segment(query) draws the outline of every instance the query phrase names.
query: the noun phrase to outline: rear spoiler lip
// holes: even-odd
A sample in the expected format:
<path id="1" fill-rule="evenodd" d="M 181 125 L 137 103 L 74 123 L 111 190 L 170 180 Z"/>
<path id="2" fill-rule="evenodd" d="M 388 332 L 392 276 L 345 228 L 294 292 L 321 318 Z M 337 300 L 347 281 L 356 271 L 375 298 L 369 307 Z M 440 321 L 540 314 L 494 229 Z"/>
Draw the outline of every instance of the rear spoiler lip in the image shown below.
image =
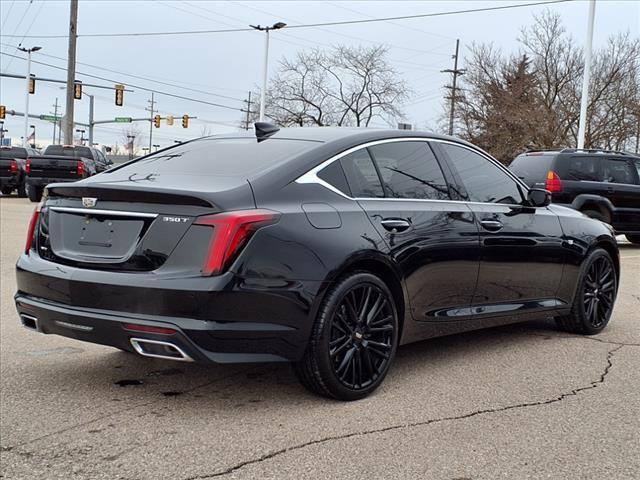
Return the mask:
<path id="1" fill-rule="evenodd" d="M 181 205 L 195 206 L 218 209 L 220 207 L 203 195 L 198 195 L 198 192 L 147 187 L 143 189 L 122 188 L 117 185 L 102 184 L 98 185 L 89 185 L 62 183 L 54 183 L 47 186 L 48 197 L 69 197 L 74 198 L 93 197 L 107 201 L 137 202 L 146 203 Z"/>

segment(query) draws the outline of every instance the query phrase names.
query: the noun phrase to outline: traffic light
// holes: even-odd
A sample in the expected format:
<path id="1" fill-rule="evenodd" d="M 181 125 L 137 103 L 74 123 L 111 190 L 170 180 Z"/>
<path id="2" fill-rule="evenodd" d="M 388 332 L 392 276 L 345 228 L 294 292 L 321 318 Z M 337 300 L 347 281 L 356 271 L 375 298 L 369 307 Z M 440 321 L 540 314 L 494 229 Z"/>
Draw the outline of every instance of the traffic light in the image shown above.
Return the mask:
<path id="1" fill-rule="evenodd" d="M 174 123 L 174 117 L 171 115 L 167 115 L 166 120 L 166 122 L 168 126 L 172 126 Z"/>
<path id="2" fill-rule="evenodd" d="M 78 81 L 77 80 L 74 84 L 74 99 L 79 100 L 82 98 L 82 82 Z"/>
<path id="3" fill-rule="evenodd" d="M 183 115 L 182 118 L 182 127 L 184 128 L 188 128 L 189 122 L 189 116 L 187 115 Z"/>
<path id="4" fill-rule="evenodd" d="M 153 120 L 155 128 L 160 128 L 161 122 L 161 116 L 159 115 L 155 115 Z"/>
<path id="5" fill-rule="evenodd" d="M 120 84 L 116 84 L 115 87 L 115 105 L 118 106 L 122 106 L 123 104 L 124 92 L 124 85 Z"/>
<path id="6" fill-rule="evenodd" d="M 28 85 L 29 94 L 34 94 L 35 92 L 36 80 L 34 75 L 31 75 L 29 79 L 29 87 Z"/>
<path id="7" fill-rule="evenodd" d="M 0 119 L 5 119 L 6 113 L 6 106 L 2 105 L 0 105 Z"/>

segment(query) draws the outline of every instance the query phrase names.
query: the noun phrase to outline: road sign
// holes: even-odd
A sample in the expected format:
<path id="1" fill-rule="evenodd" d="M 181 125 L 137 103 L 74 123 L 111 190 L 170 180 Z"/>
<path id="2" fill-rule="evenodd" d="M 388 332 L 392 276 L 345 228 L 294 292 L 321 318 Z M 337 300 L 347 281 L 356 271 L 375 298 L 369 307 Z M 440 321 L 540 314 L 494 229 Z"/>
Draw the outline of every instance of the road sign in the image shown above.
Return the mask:
<path id="1" fill-rule="evenodd" d="M 51 115 L 40 115 L 39 119 L 52 122 L 56 122 L 60 121 L 62 117 L 61 116 Z"/>
<path id="2" fill-rule="evenodd" d="M 132 118 L 130 117 L 115 117 L 115 123 L 130 123 L 132 122 Z"/>

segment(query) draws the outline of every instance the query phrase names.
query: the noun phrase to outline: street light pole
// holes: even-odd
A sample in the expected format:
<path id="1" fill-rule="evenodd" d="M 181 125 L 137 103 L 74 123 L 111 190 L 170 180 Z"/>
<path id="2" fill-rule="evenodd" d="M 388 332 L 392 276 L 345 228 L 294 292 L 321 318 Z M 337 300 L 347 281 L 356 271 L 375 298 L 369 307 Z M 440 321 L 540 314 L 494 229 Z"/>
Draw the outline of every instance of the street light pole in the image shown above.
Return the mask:
<path id="1" fill-rule="evenodd" d="M 592 46 L 593 32 L 595 13 L 595 0 L 590 0 L 589 5 L 589 11 L 587 37 L 585 48 L 585 61 L 583 77 L 579 123 L 579 128 L 577 142 L 577 149 L 584 149 L 587 117 L 588 95 L 592 55 Z"/>
<path id="2" fill-rule="evenodd" d="M 270 26 L 263 27 L 260 25 L 250 25 L 253 29 L 261 31 L 265 31 L 266 35 L 265 42 L 264 61 L 262 87 L 260 101 L 259 121 L 263 121 L 265 112 L 265 101 L 267 85 L 268 65 L 269 43 L 269 34 L 270 30 L 275 30 L 283 28 L 287 25 L 282 22 L 278 22 Z"/>
<path id="3" fill-rule="evenodd" d="M 86 94 L 89 98 L 89 142 L 90 146 L 93 146 L 94 134 L 94 95 Z"/>
<path id="4" fill-rule="evenodd" d="M 27 139 L 28 135 L 29 121 L 28 113 L 29 115 L 29 96 L 30 94 L 29 89 L 31 78 L 31 74 L 30 70 L 31 66 L 31 53 L 37 51 L 41 49 L 39 46 L 35 46 L 29 49 L 21 47 L 18 47 L 19 50 L 24 52 L 28 54 L 27 63 L 26 81 L 25 96 L 25 105 L 24 126 L 23 147 L 27 147 L 28 140 Z"/>

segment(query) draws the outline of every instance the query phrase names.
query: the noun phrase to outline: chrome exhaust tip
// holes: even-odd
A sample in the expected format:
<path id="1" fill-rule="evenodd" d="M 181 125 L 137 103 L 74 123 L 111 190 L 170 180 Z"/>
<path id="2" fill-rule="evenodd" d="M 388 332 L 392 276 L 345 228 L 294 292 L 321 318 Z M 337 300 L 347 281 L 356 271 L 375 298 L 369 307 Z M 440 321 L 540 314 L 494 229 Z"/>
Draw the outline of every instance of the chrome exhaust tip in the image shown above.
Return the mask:
<path id="1" fill-rule="evenodd" d="M 37 317 L 28 314 L 22 313 L 20 315 L 21 323 L 24 327 L 30 330 L 35 331 L 39 331 L 38 326 L 38 321 Z"/>
<path id="2" fill-rule="evenodd" d="M 137 353 L 143 356 L 179 361 L 186 361 L 190 362 L 194 360 L 178 346 L 170 342 L 138 338 L 131 338 L 130 342 Z"/>

